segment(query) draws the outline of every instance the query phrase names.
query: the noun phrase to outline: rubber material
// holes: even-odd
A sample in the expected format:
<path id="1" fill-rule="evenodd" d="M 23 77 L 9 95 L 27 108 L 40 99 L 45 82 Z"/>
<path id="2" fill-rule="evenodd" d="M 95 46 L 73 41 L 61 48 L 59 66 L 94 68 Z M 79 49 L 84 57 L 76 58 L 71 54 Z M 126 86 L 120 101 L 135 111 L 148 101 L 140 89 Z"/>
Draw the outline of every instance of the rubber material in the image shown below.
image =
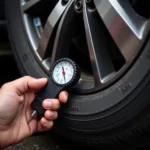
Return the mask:
<path id="1" fill-rule="evenodd" d="M 144 146 L 148 144 L 150 140 L 150 99 L 149 101 L 150 93 L 150 49 L 150 39 L 147 39 L 147 42 L 142 51 L 140 55 L 136 61 L 132 66 L 117 83 L 115 83 L 110 87 L 101 92 L 94 93 L 89 95 L 85 95 L 69 94 L 69 101 L 66 105 L 62 107 L 57 122 L 55 122 L 55 131 L 70 139 L 80 143 L 94 147 L 109 147 L 113 146 L 118 147 L 140 147 Z M 46 76 L 46 74 L 41 67 L 38 61 L 31 50 L 31 47 L 26 33 L 24 29 L 23 21 L 21 19 L 21 15 L 20 11 L 19 0 L 13 1 L 5 0 L 6 8 L 6 13 L 8 21 L 8 26 L 10 38 L 13 48 L 14 54 L 20 69 L 24 76 L 26 74 L 36 77 L 42 77 Z"/>

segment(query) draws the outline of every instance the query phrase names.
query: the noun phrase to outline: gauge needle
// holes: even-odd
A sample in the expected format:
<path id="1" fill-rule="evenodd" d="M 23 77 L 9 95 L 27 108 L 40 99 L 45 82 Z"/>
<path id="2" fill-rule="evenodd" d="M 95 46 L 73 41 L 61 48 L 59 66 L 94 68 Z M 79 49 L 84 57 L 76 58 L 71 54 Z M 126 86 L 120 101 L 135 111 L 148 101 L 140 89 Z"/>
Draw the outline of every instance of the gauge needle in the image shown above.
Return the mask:
<path id="1" fill-rule="evenodd" d="M 62 73 L 65 81 L 66 81 L 64 68 L 62 65 Z"/>

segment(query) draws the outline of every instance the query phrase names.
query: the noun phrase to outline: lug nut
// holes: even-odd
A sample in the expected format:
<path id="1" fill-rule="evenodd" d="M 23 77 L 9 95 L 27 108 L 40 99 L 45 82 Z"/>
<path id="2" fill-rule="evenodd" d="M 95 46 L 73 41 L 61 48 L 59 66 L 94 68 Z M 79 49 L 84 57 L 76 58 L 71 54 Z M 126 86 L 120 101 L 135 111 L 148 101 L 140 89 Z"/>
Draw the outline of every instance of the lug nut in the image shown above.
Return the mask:
<path id="1" fill-rule="evenodd" d="M 76 12 L 81 13 L 82 11 L 83 5 L 83 1 L 81 0 L 75 0 L 74 3 L 74 7 L 76 11 Z"/>

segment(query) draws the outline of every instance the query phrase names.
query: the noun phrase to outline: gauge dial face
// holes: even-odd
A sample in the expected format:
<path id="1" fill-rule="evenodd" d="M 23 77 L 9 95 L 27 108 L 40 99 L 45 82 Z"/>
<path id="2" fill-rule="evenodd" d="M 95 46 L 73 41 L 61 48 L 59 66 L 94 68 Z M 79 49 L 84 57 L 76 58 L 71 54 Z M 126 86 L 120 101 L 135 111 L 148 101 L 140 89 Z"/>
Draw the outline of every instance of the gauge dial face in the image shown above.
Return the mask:
<path id="1" fill-rule="evenodd" d="M 54 81 L 58 84 L 63 85 L 69 83 L 72 79 L 74 75 L 74 67 L 72 63 L 68 61 L 62 61 L 60 62 L 55 66 L 53 72 L 53 76 L 52 74 Z"/>

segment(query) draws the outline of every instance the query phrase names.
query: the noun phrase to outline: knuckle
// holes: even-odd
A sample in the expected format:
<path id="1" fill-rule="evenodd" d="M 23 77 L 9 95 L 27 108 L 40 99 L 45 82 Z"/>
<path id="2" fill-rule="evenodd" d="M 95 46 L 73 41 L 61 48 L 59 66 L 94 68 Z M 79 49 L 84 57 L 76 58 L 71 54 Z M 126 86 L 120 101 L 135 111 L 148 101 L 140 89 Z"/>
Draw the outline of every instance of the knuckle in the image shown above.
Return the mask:
<path id="1" fill-rule="evenodd" d="M 42 103 L 43 108 L 48 109 L 50 109 L 52 107 L 53 103 L 52 102 L 48 100 L 44 100 Z"/>
<path id="2" fill-rule="evenodd" d="M 55 115 L 55 119 L 58 118 L 58 113 L 56 111 L 54 117 Z"/>
<path id="3" fill-rule="evenodd" d="M 58 117 L 57 112 L 51 112 L 49 115 L 49 119 L 56 119 Z"/>
<path id="4" fill-rule="evenodd" d="M 60 103 L 59 100 L 54 100 L 54 104 L 56 108 L 59 107 Z"/>
<path id="5" fill-rule="evenodd" d="M 59 114 L 55 111 L 53 111 L 47 110 L 44 115 L 45 118 L 49 120 L 53 120 L 57 119 L 58 115 Z"/>
<path id="6" fill-rule="evenodd" d="M 48 124 L 44 124 L 44 127 L 47 129 L 51 129 L 53 126 L 53 121 L 49 121 L 49 122 L 46 123 Z"/>
<path id="7" fill-rule="evenodd" d="M 49 125 L 51 129 L 53 127 L 54 123 L 52 120 Z"/>
<path id="8" fill-rule="evenodd" d="M 31 77 L 29 76 L 24 76 L 23 79 L 26 80 L 26 81 L 31 79 Z"/>
<path id="9" fill-rule="evenodd" d="M 1 89 L 5 89 L 9 87 L 10 85 L 10 83 L 6 83 L 2 85 Z"/>
<path id="10" fill-rule="evenodd" d="M 49 110 L 46 110 L 44 114 L 44 115 L 47 119 L 47 116 L 49 116 Z"/>
<path id="11" fill-rule="evenodd" d="M 46 100 L 45 100 L 42 102 L 42 105 L 45 109 L 46 105 Z"/>

